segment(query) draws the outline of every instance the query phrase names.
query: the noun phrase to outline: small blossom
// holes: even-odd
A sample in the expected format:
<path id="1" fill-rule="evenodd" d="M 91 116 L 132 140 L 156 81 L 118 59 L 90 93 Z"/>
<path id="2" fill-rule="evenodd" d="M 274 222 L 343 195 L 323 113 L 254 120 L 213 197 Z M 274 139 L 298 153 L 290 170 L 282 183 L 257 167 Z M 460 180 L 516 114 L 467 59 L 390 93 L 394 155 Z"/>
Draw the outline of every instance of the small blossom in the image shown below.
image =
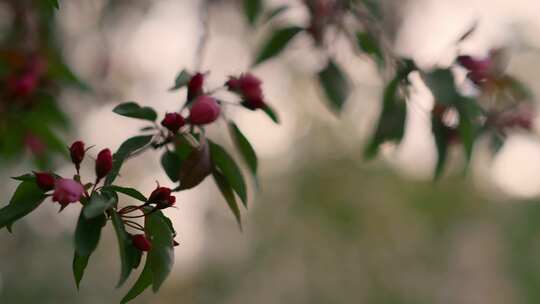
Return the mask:
<path id="1" fill-rule="evenodd" d="M 96 175 L 98 179 L 100 179 L 104 177 L 111 171 L 112 167 L 112 155 L 110 150 L 108 149 L 103 149 L 103 150 L 99 152 L 96 160 L 95 167 Z"/>
<path id="2" fill-rule="evenodd" d="M 80 141 L 76 141 L 69 147 L 71 159 L 73 163 L 76 166 L 77 170 L 80 168 L 80 164 L 84 158 L 85 154 L 85 146 L 84 142 Z"/>
<path id="3" fill-rule="evenodd" d="M 211 123 L 215 121 L 219 117 L 220 113 L 220 107 L 216 100 L 216 99 L 206 95 L 202 95 L 197 98 L 192 106 L 190 111 L 189 122 L 194 125 L 202 125 Z"/>
<path id="4" fill-rule="evenodd" d="M 25 136 L 24 143 L 25 145 L 30 151 L 33 155 L 38 156 L 42 155 L 46 150 L 46 146 L 44 142 L 39 138 L 36 136 L 32 134 L 28 134 Z"/>
<path id="5" fill-rule="evenodd" d="M 54 176 L 49 173 L 43 172 L 34 172 L 34 174 L 36 178 L 36 182 L 39 188 L 46 192 L 47 191 L 54 189 L 55 185 L 55 180 Z"/>
<path id="6" fill-rule="evenodd" d="M 83 186 L 78 182 L 74 180 L 70 179 L 60 179 L 56 181 L 53 196 L 53 201 L 61 204 L 62 206 L 79 201 L 84 191 Z"/>
<path id="7" fill-rule="evenodd" d="M 138 249 L 142 251 L 146 251 L 146 252 L 151 250 L 151 243 L 146 237 L 144 234 L 136 234 L 138 235 L 133 235 L 132 238 L 133 245 Z"/>
<path id="8" fill-rule="evenodd" d="M 166 187 L 157 187 L 150 195 L 148 202 L 157 204 L 161 202 L 167 202 L 169 198 L 171 195 L 171 189 Z"/>
<path id="9" fill-rule="evenodd" d="M 178 131 L 181 127 L 185 125 L 185 121 L 183 117 L 178 113 L 166 113 L 165 118 L 161 121 L 161 125 L 165 127 L 170 131 L 174 133 L 178 132 Z"/>
<path id="10" fill-rule="evenodd" d="M 187 95 L 188 100 L 192 100 L 197 97 L 203 94 L 204 74 L 201 73 L 197 73 L 193 75 L 188 83 L 188 97 Z"/>

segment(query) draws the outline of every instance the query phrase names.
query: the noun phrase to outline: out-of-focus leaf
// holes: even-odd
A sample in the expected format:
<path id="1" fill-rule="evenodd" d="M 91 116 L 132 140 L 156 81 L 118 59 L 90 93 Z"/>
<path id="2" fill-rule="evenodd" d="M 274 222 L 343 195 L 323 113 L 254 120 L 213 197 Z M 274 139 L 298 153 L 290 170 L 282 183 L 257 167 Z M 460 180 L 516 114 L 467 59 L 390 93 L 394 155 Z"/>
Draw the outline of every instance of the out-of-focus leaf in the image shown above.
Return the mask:
<path id="1" fill-rule="evenodd" d="M 373 58 L 378 65 L 380 67 L 384 65 L 384 57 L 382 52 L 376 40 L 373 36 L 366 32 L 357 32 L 356 35 L 357 43 L 360 50 L 361 50 Z"/>
<path id="2" fill-rule="evenodd" d="M 75 281 L 77 289 L 79 289 L 81 280 L 82 280 L 84 273 L 85 270 L 88 264 L 89 258 L 89 256 L 81 256 L 76 253 L 75 251 L 72 265 L 74 276 Z"/>
<path id="3" fill-rule="evenodd" d="M 58 9 L 60 8 L 59 3 L 59 1 L 57 0 L 44 0 L 51 8 Z"/>
<path id="4" fill-rule="evenodd" d="M 264 44 L 259 52 L 253 65 L 257 65 L 265 61 L 274 57 L 284 50 L 287 45 L 297 34 L 303 30 L 302 28 L 295 26 L 290 26 L 275 30 Z"/>
<path id="5" fill-rule="evenodd" d="M 280 120 L 274 109 L 268 105 L 264 105 L 266 106 L 261 109 L 265 112 L 266 115 L 270 117 L 271 120 L 278 124 L 280 123 Z"/>
<path id="6" fill-rule="evenodd" d="M 435 169 L 434 180 L 438 179 L 442 175 L 446 161 L 448 152 L 449 141 L 449 137 L 451 130 L 446 126 L 444 124 L 439 117 L 432 116 L 432 132 L 434 136 L 435 143 L 437 150 L 437 161 Z"/>
<path id="7" fill-rule="evenodd" d="M 105 185 L 111 185 L 118 175 L 122 165 L 125 160 L 133 153 L 144 147 L 150 143 L 153 137 L 152 135 L 147 135 L 143 136 L 138 136 L 132 137 L 123 142 L 119 148 L 113 156 L 113 166 L 110 172 L 107 176 L 105 181 Z"/>
<path id="8" fill-rule="evenodd" d="M 91 90 L 91 88 L 76 75 L 67 64 L 63 61 L 61 57 L 56 54 L 49 54 L 48 62 L 47 67 L 48 65 L 47 72 L 48 76 L 61 84 L 66 85 L 71 85 L 75 86 L 79 89 L 85 91 Z M 49 1 L 55 1 L 51 0 Z"/>
<path id="9" fill-rule="evenodd" d="M 138 279 L 121 301 L 121 304 L 127 303 L 135 298 L 139 295 L 150 286 L 152 285 L 153 280 L 152 273 L 151 264 L 148 257 L 147 257 L 145 265 Z"/>
<path id="10" fill-rule="evenodd" d="M 121 273 L 119 281 L 117 287 L 122 286 L 129 276 L 132 270 L 137 267 L 140 261 L 141 253 L 138 249 L 133 246 L 132 241 L 130 236 L 125 229 L 124 224 L 119 214 L 115 211 L 110 213 L 114 229 L 116 233 L 119 246 L 120 257 L 121 263 Z"/>
<path id="11" fill-rule="evenodd" d="M 346 76 L 336 63 L 330 59 L 327 65 L 318 75 L 320 84 L 323 89 L 326 96 L 333 110 L 340 112 L 343 106 L 350 94 L 350 85 L 348 80 Z"/>
<path id="12" fill-rule="evenodd" d="M 210 149 L 210 153 L 213 165 L 219 169 L 232 188 L 238 195 L 244 204 L 247 208 L 247 196 L 246 185 L 241 171 L 233 158 L 228 154 L 224 148 L 219 145 L 209 141 Z"/>
<path id="13" fill-rule="evenodd" d="M 34 181 L 24 181 L 19 184 L 8 205 L 1 209 L 0 210 L 0 229 L 6 227 L 11 232 L 11 227 L 14 222 L 30 213 L 40 205 L 46 197 L 43 192 Z"/>
<path id="14" fill-rule="evenodd" d="M 149 107 L 142 107 L 134 102 L 127 102 L 119 105 L 114 108 L 113 111 L 115 113 L 123 116 L 151 121 L 155 121 L 157 117 L 157 114 L 153 108 Z"/>
<path id="15" fill-rule="evenodd" d="M 365 153 L 365 157 L 369 159 L 373 158 L 377 153 L 380 145 L 385 142 L 390 141 L 400 142 L 404 134 L 404 130 L 406 117 L 406 104 L 404 99 L 400 97 L 398 91 L 400 84 L 403 79 L 403 75 L 397 75 L 385 88 L 383 99 L 383 107 L 376 130 L 374 135 L 366 147 Z"/>
<path id="16" fill-rule="evenodd" d="M 109 190 L 115 192 L 124 194 L 140 201 L 145 202 L 147 201 L 147 198 L 141 193 L 137 190 L 133 188 L 117 186 L 115 185 L 111 185 L 113 186 L 106 186 L 102 189 L 105 190 Z"/>
<path id="17" fill-rule="evenodd" d="M 286 12 L 289 8 L 289 6 L 287 5 L 281 5 L 269 10 L 265 15 L 263 19 L 263 22 L 268 22 Z"/>
<path id="18" fill-rule="evenodd" d="M 474 144 L 479 133 L 480 129 L 478 121 L 480 115 L 482 111 L 474 99 L 469 98 L 461 97 L 456 104 L 456 108 L 458 112 L 459 116 L 459 126 L 458 126 L 460 138 L 462 142 L 467 161 L 467 165 L 470 160 L 472 155 Z"/>
<path id="19" fill-rule="evenodd" d="M 19 176 L 13 177 L 12 178 L 12 179 L 20 181 L 35 181 L 35 175 L 33 174 L 24 174 Z"/>
<path id="20" fill-rule="evenodd" d="M 257 19 L 262 12 L 263 8 L 263 1 L 261 0 L 243 0 L 244 13 L 250 25 L 254 25 L 256 23 Z"/>
<path id="21" fill-rule="evenodd" d="M 251 144 L 245 136 L 234 122 L 230 121 L 229 124 L 229 129 L 231 136 L 239 151 L 242 157 L 246 163 L 252 174 L 255 180 L 257 181 L 257 173 L 258 161 L 256 153 Z"/>
<path id="22" fill-rule="evenodd" d="M 446 105 L 453 105 L 461 98 L 456 88 L 452 72 L 448 69 L 438 69 L 428 73 L 424 73 L 424 79 L 427 85 L 430 89 L 436 101 L 437 102 Z"/>
<path id="23" fill-rule="evenodd" d="M 211 166 L 210 151 L 208 146 L 208 142 L 204 136 L 199 141 L 199 147 L 193 149 L 181 165 L 178 176 L 180 183 L 179 187 L 174 190 L 183 190 L 192 188 L 201 183 L 211 172 Z"/>
<path id="24" fill-rule="evenodd" d="M 153 291 L 157 292 L 162 284 L 171 272 L 174 261 L 173 238 L 173 231 L 169 228 L 169 224 L 165 216 L 159 211 L 152 213 L 146 217 L 145 226 L 147 233 L 151 240 L 152 245 L 151 249 L 148 253 L 148 257 L 152 274 L 152 283 Z"/>
<path id="25" fill-rule="evenodd" d="M 104 214 L 105 211 L 111 207 L 116 203 L 113 197 L 107 197 L 107 196 L 97 192 L 94 192 L 91 196 L 88 202 L 83 209 L 83 213 L 86 219 L 91 219 Z"/>
<path id="26" fill-rule="evenodd" d="M 231 186 L 225 177 L 221 173 L 216 170 L 215 169 L 212 173 L 215 181 L 220 191 L 225 199 L 227 203 L 229 208 L 233 214 L 239 226 L 240 230 L 242 230 L 241 214 L 237 203 Z"/>
<path id="27" fill-rule="evenodd" d="M 175 79 L 174 85 L 168 90 L 171 91 L 177 90 L 187 85 L 189 82 L 192 76 L 188 71 L 184 69 L 180 72 L 178 74 Z"/>

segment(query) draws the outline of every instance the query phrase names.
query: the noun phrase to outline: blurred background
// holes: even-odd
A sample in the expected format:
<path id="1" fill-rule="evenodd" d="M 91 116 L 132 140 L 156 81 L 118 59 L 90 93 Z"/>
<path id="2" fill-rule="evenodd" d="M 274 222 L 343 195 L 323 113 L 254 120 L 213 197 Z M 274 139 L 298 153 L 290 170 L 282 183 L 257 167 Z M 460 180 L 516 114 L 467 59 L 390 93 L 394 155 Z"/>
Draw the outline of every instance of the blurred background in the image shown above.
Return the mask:
<path id="1" fill-rule="evenodd" d="M 179 234 L 174 272 L 156 296 L 147 291 L 132 303 L 377 303 L 400 304 L 443 303 L 540 303 L 540 205 L 536 197 L 540 194 L 540 142 L 534 133 L 514 133 L 494 158 L 483 144 L 477 145 L 471 168 L 465 175 L 459 153 L 452 154 L 450 168 L 441 182 L 431 182 L 436 155 L 428 118 L 433 100 L 427 89 L 412 76 L 414 91 L 409 107 L 406 136 L 400 146 L 385 145 L 380 158 L 372 163 L 363 161 L 362 148 L 376 125 L 383 83 L 374 63 L 348 50 L 344 41 L 335 41 L 334 52 L 354 81 L 355 88 L 341 117 L 336 117 L 323 102 L 313 75 L 324 65 L 323 57 L 307 38 L 298 37 L 282 56 L 256 68 L 253 72 L 264 81 L 265 96 L 281 115 L 282 125 L 274 125 L 262 113 L 228 109 L 259 153 L 262 190 L 250 185 L 251 204 L 245 214 L 244 232 L 240 232 L 212 181 L 207 180 L 198 188 L 178 194 L 178 209 L 167 210 Z M 136 133 L 141 123 L 117 116 L 110 110 L 120 102 L 133 100 L 162 112 L 179 109 L 185 93 L 167 92 L 181 68 L 193 69 L 199 40 L 204 28 L 200 1 L 156 0 L 71 0 L 61 2 L 56 31 L 68 64 L 93 90 L 88 92 L 67 88 L 60 92 L 60 107 L 69 114 L 75 131 L 71 139 L 83 139 L 90 145 L 115 149 L 124 139 Z M 510 55 L 508 71 L 539 94 L 540 3 L 535 0 L 455 0 L 387 1 L 394 15 L 395 52 L 414 59 L 422 68 L 446 67 L 461 53 L 482 56 L 494 48 L 506 47 Z M 24 220 L 14 225 L 14 234 L 0 232 L 0 303 L 116 303 L 132 285 L 136 275 L 120 290 L 113 289 L 119 274 L 117 246 L 111 226 L 106 226 L 98 249 L 90 260 L 80 291 L 76 290 L 71 271 L 73 249 L 72 237 L 79 209 L 72 207 L 59 214 L 55 205 L 46 203 Z M 208 41 L 201 70 L 209 72 L 209 87 L 218 86 L 224 77 L 247 71 L 255 51 L 271 25 L 255 30 L 245 24 L 238 0 L 210 1 L 208 13 Z M 157 179 L 163 186 L 170 182 L 160 168 L 158 154 L 146 153 L 138 161 L 125 164 L 119 184 L 151 192 Z M 2 168 L 1 200 L 7 201 L 15 183 L 7 178 L 33 169 L 29 164 L 20 163 Z M 303 23 L 308 15 L 299 1 L 267 1 L 272 7 L 287 3 L 291 8 L 275 22 Z M 458 46 L 452 46 L 453 39 L 473 24 L 477 25 L 472 37 Z M 223 125 L 211 126 L 210 135 L 230 147 Z M 60 168 L 60 173 L 70 173 L 71 167 Z M 11 18 L 0 5 L 0 13 Z M 8 31 L 6 22 L 0 33 Z"/>

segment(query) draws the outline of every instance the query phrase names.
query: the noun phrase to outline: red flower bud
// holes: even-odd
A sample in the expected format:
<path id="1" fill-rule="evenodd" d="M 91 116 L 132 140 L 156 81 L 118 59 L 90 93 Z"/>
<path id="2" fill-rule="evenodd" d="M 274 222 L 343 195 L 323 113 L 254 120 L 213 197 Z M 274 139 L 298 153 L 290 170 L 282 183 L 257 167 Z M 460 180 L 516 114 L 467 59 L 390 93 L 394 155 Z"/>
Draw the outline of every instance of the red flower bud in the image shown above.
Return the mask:
<path id="1" fill-rule="evenodd" d="M 153 203 L 158 204 L 165 202 L 168 202 L 169 197 L 171 196 L 171 189 L 166 187 L 157 187 L 151 194 L 148 200 L 149 203 Z"/>
<path id="2" fill-rule="evenodd" d="M 99 152 L 96 160 L 95 167 L 96 175 L 98 179 L 100 179 L 104 177 L 111 171 L 112 167 L 112 155 L 110 150 L 108 149 L 103 149 L 103 150 Z"/>
<path id="3" fill-rule="evenodd" d="M 170 131 L 174 133 L 178 132 L 178 131 L 181 127 L 185 125 L 185 122 L 183 117 L 178 113 L 166 113 L 165 118 L 162 120 L 161 125 L 165 127 Z"/>
<path id="4" fill-rule="evenodd" d="M 84 191 L 83 186 L 78 182 L 74 180 L 70 179 L 60 179 L 56 181 L 52 200 L 55 202 L 59 202 L 62 206 L 79 201 Z"/>
<path id="5" fill-rule="evenodd" d="M 138 249 L 142 251 L 150 251 L 151 247 L 151 243 L 146 237 L 144 234 L 136 234 L 138 235 L 133 235 L 132 238 L 133 245 Z"/>
<path id="6" fill-rule="evenodd" d="M 216 99 L 206 95 L 202 95 L 196 99 L 190 111 L 189 122 L 195 125 L 202 125 L 211 123 L 215 121 L 219 117 L 220 113 L 220 107 L 216 100 Z"/>
<path id="7" fill-rule="evenodd" d="M 54 189 L 55 185 L 55 179 L 51 174 L 44 172 L 34 172 L 34 174 L 36 178 L 36 182 L 39 188 L 46 192 L 47 191 Z"/>
<path id="8" fill-rule="evenodd" d="M 158 209 L 163 209 L 174 206 L 174 205 L 176 201 L 176 197 L 171 195 L 170 195 L 166 200 L 158 201 L 156 205 Z"/>
<path id="9" fill-rule="evenodd" d="M 462 66 L 470 72 L 466 76 L 474 83 L 478 85 L 482 84 L 488 80 L 493 72 L 493 68 L 494 64 L 493 59 L 489 56 L 485 58 L 481 59 L 474 58 L 470 56 L 459 56 L 456 61 Z"/>
<path id="10" fill-rule="evenodd" d="M 197 73 L 193 75 L 188 83 L 188 92 L 187 96 L 188 100 L 192 100 L 197 97 L 203 94 L 204 75 L 205 74 Z"/>
<path id="11" fill-rule="evenodd" d="M 257 77 L 250 73 L 240 75 L 238 78 L 232 77 L 230 78 L 225 85 L 227 86 L 229 90 L 238 94 L 242 97 L 243 101 L 242 104 L 246 107 L 253 110 L 261 108 L 265 106 L 264 98 L 261 86 L 261 81 Z"/>
<path id="12" fill-rule="evenodd" d="M 80 164 L 84 158 L 85 154 L 85 146 L 84 142 L 80 141 L 76 141 L 71 145 L 69 149 L 72 162 L 74 163 L 78 171 Z"/>

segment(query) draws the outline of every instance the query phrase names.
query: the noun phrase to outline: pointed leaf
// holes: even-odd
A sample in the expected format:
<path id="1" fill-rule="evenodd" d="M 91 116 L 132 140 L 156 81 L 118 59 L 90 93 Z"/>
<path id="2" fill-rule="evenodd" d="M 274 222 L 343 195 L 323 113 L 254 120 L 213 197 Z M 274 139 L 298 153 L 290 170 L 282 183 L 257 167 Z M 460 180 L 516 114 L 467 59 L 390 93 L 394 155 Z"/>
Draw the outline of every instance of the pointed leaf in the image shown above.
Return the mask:
<path id="1" fill-rule="evenodd" d="M 350 93 L 350 87 L 349 82 L 346 76 L 336 64 L 330 59 L 327 65 L 318 75 L 321 86 L 333 110 L 340 112 Z"/>
<path id="2" fill-rule="evenodd" d="M 174 190 L 181 190 L 190 189 L 201 183 L 211 172 L 211 166 L 210 153 L 208 145 L 208 142 L 204 136 L 199 141 L 199 147 L 192 150 L 185 160 L 182 162 L 178 176 L 180 183 L 179 187 Z"/>
<path id="3" fill-rule="evenodd" d="M 153 291 L 157 292 L 162 284 L 171 272 L 174 261 L 173 238 L 173 232 L 169 227 L 169 223 L 166 217 L 159 211 L 152 213 L 145 218 L 145 226 L 147 233 L 151 240 L 152 245 L 151 249 L 148 253 L 148 259 L 150 263 L 152 275 L 152 281 Z"/>
<path id="4" fill-rule="evenodd" d="M 152 285 L 153 280 L 152 275 L 151 264 L 149 261 L 148 256 L 143 270 L 140 275 L 138 279 L 121 301 L 121 304 L 127 303 L 135 298 L 139 295 L 150 286 Z"/>
<path id="5" fill-rule="evenodd" d="M 214 166 L 218 168 L 236 193 L 237 193 L 240 198 L 245 206 L 247 207 L 247 198 L 246 185 L 241 171 L 233 158 L 228 154 L 224 148 L 219 145 L 209 141 L 210 145 L 210 153 L 212 161 Z"/>
<path id="6" fill-rule="evenodd" d="M 360 50 L 361 50 L 373 58 L 379 66 L 384 65 L 384 57 L 376 39 L 370 34 L 366 32 L 356 32 L 357 43 Z"/>
<path id="7" fill-rule="evenodd" d="M 262 108 L 266 115 L 270 117 L 271 120 L 278 124 L 280 123 L 280 120 L 274 109 L 268 105 Z"/>
<path id="8" fill-rule="evenodd" d="M 180 156 L 176 153 L 172 151 L 165 151 L 161 158 L 161 164 L 168 177 L 172 180 L 170 181 L 177 182 L 179 179 L 179 174 L 182 163 Z"/>
<path id="9" fill-rule="evenodd" d="M 153 137 L 152 135 L 147 135 L 143 136 L 138 136 L 132 137 L 123 142 L 119 148 L 113 156 L 113 165 L 112 169 L 107 176 L 105 181 L 105 185 L 111 185 L 118 175 L 122 165 L 125 160 L 130 157 L 131 154 L 143 148 L 148 145 L 151 141 Z"/>
<path id="10" fill-rule="evenodd" d="M 256 22 L 263 9 L 263 4 L 262 0 L 243 0 L 244 12 L 247 19 L 250 25 L 254 25 Z"/>
<path id="11" fill-rule="evenodd" d="M 438 69 L 429 73 L 425 73 L 423 76 L 427 86 L 429 87 L 436 101 L 437 102 L 446 105 L 452 105 L 456 103 L 460 98 L 460 96 L 455 85 L 454 78 L 452 72 L 448 69 Z"/>
<path id="12" fill-rule="evenodd" d="M 80 283 L 82 279 L 89 260 L 89 256 L 81 256 L 75 252 L 73 261 L 72 265 L 76 286 L 78 290 L 80 287 Z"/>
<path id="13" fill-rule="evenodd" d="M 40 205 L 46 197 L 43 192 L 34 181 L 24 181 L 19 184 L 8 205 L 1 209 L 0 210 L 0 229 L 7 227 L 10 232 L 11 230 L 11 226 L 14 222 L 30 213 Z"/>
<path id="14" fill-rule="evenodd" d="M 156 112 L 152 108 L 148 107 L 142 107 L 134 102 L 128 102 L 117 105 L 112 111 L 120 115 L 132 118 L 147 120 L 152 122 L 156 120 L 157 116 Z"/>
<path id="15" fill-rule="evenodd" d="M 147 201 L 147 198 L 141 193 L 137 190 L 133 188 L 117 186 L 115 185 L 111 185 L 113 186 L 105 186 L 102 190 L 107 190 L 115 192 L 124 194 L 140 201 L 145 202 Z"/>
<path id="16" fill-rule="evenodd" d="M 184 69 L 176 76 L 174 85 L 168 90 L 171 91 L 177 90 L 187 85 L 189 82 L 192 76 L 188 71 Z"/>
<path id="17" fill-rule="evenodd" d="M 141 253 L 138 249 L 133 246 L 132 241 L 130 236 L 125 229 L 124 224 L 120 216 L 116 211 L 110 212 L 110 214 L 112 221 L 116 234 L 119 246 L 120 257 L 121 263 L 121 273 L 117 288 L 123 285 L 129 276 L 132 270 L 137 267 L 140 261 L 140 257 Z"/>
<path id="18" fill-rule="evenodd" d="M 265 61 L 274 57 L 284 50 L 287 45 L 297 34 L 303 30 L 302 28 L 295 26 L 291 26 L 289 27 L 281 28 L 274 31 L 259 52 L 253 65 L 257 65 Z"/>
<path id="19" fill-rule="evenodd" d="M 100 237 L 102 228 L 106 222 L 106 216 L 103 214 L 89 219 L 84 216 L 85 210 L 83 210 L 87 208 L 86 205 L 81 212 L 79 218 L 75 232 L 75 250 L 78 255 L 83 256 L 89 256 L 96 248 L 98 244 Z"/>
<path id="20" fill-rule="evenodd" d="M 238 127 L 234 122 L 230 121 L 229 124 L 229 129 L 232 138 L 242 157 L 246 163 L 254 177 L 257 181 L 257 173 L 258 161 L 256 153 L 251 144 Z"/>
<path id="21" fill-rule="evenodd" d="M 117 203 L 113 197 L 109 197 L 105 195 L 101 194 L 95 191 L 91 196 L 89 201 L 85 206 L 83 210 L 85 218 L 91 219 L 104 214 L 106 210 L 113 206 Z"/>
<path id="22" fill-rule="evenodd" d="M 241 214 L 237 203 L 231 186 L 228 182 L 224 175 L 223 175 L 215 169 L 212 173 L 215 181 L 220 191 L 225 199 L 239 226 L 239 229 L 242 230 Z"/>

